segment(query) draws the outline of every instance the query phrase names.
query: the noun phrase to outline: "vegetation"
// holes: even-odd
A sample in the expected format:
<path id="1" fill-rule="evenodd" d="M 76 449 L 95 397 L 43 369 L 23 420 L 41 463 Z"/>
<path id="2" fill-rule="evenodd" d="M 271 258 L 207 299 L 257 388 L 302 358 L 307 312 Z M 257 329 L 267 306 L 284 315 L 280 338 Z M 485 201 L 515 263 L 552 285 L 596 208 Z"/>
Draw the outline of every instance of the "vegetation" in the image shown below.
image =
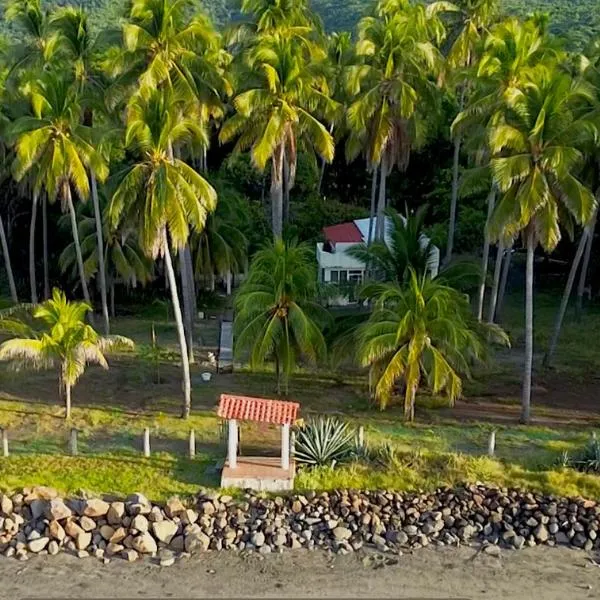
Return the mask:
<path id="1" fill-rule="evenodd" d="M 329 466 L 333 467 L 337 464 L 349 460 L 356 448 L 355 432 L 345 423 L 333 418 L 322 418 L 308 422 L 297 429 L 294 454 L 295 460 L 302 464 L 314 466 Z"/>

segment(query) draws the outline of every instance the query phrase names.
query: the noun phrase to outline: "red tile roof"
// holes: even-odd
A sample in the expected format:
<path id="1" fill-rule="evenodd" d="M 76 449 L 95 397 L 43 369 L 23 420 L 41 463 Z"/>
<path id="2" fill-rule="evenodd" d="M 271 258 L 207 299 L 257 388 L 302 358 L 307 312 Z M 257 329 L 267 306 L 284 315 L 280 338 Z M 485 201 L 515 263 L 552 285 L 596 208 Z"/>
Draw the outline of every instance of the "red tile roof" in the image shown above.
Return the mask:
<path id="1" fill-rule="evenodd" d="M 326 241 L 338 243 L 359 243 L 363 241 L 362 235 L 359 229 L 354 222 L 349 222 L 322 228 Z"/>
<path id="2" fill-rule="evenodd" d="M 296 418 L 299 407 L 299 403 L 241 396 L 237 396 L 222 394 L 220 400 L 217 412 L 218 416 L 227 419 L 249 420 L 266 423 L 279 424 L 293 424 Z"/>

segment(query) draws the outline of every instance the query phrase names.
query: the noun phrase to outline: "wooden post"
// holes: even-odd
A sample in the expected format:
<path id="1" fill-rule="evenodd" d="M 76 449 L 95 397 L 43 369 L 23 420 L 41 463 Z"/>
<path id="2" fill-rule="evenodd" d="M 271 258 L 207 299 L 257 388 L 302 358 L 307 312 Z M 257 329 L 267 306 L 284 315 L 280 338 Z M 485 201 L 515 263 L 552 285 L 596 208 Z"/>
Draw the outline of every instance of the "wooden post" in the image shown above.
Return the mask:
<path id="1" fill-rule="evenodd" d="M 361 448 L 365 447 L 364 446 L 364 426 L 360 425 L 358 431 L 358 446 Z"/>
<path id="2" fill-rule="evenodd" d="M 6 429 L 2 428 L 1 430 L 2 446 L 2 450 L 4 458 L 9 456 L 8 441 L 8 434 Z"/>
<path id="3" fill-rule="evenodd" d="M 229 419 L 228 424 L 228 458 L 229 468 L 234 469 L 237 467 L 237 450 L 238 434 L 237 421 L 234 419 Z"/>
<path id="4" fill-rule="evenodd" d="M 283 424 L 281 428 L 281 468 L 287 471 L 290 467 L 290 424 Z"/>
<path id="5" fill-rule="evenodd" d="M 291 431 L 290 436 L 290 453 L 291 457 L 295 457 L 295 451 L 296 435 L 294 431 Z"/>
<path id="6" fill-rule="evenodd" d="M 193 459 L 194 458 L 196 453 L 195 432 L 194 430 L 190 430 L 189 439 L 189 458 Z"/>
<path id="7" fill-rule="evenodd" d="M 495 454 L 496 434 L 496 430 L 491 430 L 488 445 L 488 456 L 493 457 Z"/>
<path id="8" fill-rule="evenodd" d="M 143 442 L 143 449 L 144 457 L 150 457 L 151 452 L 150 451 L 150 430 L 147 426 L 145 429 L 144 427 Z"/>
<path id="9" fill-rule="evenodd" d="M 70 433 L 70 453 L 73 457 L 78 455 L 78 439 L 77 441 L 78 432 L 76 428 L 71 428 Z"/>

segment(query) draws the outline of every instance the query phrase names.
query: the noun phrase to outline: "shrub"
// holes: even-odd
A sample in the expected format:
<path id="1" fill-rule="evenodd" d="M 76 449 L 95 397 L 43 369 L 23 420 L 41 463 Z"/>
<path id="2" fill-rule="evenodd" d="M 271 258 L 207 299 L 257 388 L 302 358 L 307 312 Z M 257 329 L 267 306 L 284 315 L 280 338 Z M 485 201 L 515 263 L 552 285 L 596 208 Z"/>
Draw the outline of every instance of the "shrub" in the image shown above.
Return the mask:
<path id="1" fill-rule="evenodd" d="M 313 466 L 334 466 L 339 463 L 350 460 L 354 456 L 355 446 L 355 432 L 348 424 L 334 418 L 328 417 L 314 420 L 307 423 L 297 429 L 294 453 L 296 461 L 302 464 Z"/>

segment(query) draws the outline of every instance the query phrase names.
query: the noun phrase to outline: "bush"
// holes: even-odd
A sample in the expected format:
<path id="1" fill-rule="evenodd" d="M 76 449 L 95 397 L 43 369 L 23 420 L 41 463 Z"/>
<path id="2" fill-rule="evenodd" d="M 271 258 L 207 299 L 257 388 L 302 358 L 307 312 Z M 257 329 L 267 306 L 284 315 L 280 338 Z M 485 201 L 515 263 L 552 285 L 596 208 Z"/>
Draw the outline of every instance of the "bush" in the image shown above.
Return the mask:
<path id="1" fill-rule="evenodd" d="M 594 433 L 591 438 L 581 451 L 572 458 L 567 451 L 563 452 L 557 461 L 557 465 L 561 467 L 570 467 L 586 473 L 600 473 L 600 442 Z"/>
<path id="2" fill-rule="evenodd" d="M 352 459 L 356 447 L 354 430 L 350 428 L 348 424 L 334 418 L 329 417 L 313 420 L 296 429 L 296 439 L 294 453 L 296 461 L 302 464 L 313 466 L 334 466 L 342 462 Z"/>

